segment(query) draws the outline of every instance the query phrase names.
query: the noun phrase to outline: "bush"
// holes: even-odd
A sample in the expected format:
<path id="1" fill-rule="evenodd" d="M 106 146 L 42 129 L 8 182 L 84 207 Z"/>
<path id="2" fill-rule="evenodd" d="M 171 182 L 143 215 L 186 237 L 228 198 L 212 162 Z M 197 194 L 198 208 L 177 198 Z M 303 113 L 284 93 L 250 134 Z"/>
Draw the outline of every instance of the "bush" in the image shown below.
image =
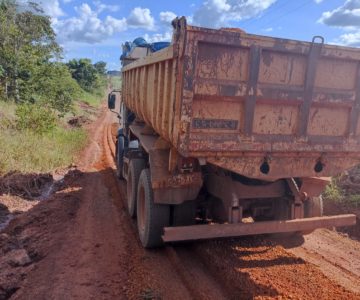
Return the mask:
<path id="1" fill-rule="evenodd" d="M 332 179 L 331 183 L 328 185 L 327 185 L 323 194 L 323 197 L 327 200 L 333 201 L 336 202 L 340 202 L 343 200 L 344 196 L 342 191 L 338 185 L 335 179 Z"/>
<path id="2" fill-rule="evenodd" d="M 50 132 L 56 127 L 57 123 L 57 117 L 54 112 L 54 111 L 47 107 L 37 103 L 35 104 L 29 104 L 28 103 L 17 106 L 15 114 L 16 114 L 16 128 L 19 130 L 28 130 L 41 135 L 45 133 Z"/>

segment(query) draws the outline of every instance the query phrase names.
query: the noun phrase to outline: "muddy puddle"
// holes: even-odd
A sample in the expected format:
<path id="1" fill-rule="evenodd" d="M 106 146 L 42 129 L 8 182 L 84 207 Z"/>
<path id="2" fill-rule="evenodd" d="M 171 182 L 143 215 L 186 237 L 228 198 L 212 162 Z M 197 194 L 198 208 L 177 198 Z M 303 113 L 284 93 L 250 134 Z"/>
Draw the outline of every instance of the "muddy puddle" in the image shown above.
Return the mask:
<path id="1" fill-rule="evenodd" d="M 16 172 L 10 173 L 0 178 L 0 232 L 5 229 L 10 222 L 18 215 L 29 210 L 42 201 L 45 201 L 51 197 L 51 195 L 61 188 L 65 177 L 71 169 L 67 169 L 53 174 L 48 173 L 42 174 L 24 174 Z"/>

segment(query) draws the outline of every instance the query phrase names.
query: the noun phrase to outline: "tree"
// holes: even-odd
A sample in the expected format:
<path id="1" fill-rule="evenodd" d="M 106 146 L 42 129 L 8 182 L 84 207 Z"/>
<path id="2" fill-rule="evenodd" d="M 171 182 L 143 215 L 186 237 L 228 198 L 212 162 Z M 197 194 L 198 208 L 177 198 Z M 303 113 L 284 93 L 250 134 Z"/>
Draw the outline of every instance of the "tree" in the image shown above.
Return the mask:
<path id="1" fill-rule="evenodd" d="M 23 101 L 28 101 L 31 94 L 31 87 L 27 82 L 32 79 L 32 75 L 36 73 L 38 68 L 44 64 L 49 63 L 52 59 L 60 57 L 61 50 L 55 39 L 55 34 L 51 26 L 50 18 L 42 14 L 42 12 L 36 4 L 28 2 L 24 9 L 19 10 L 15 0 L 0 0 L 0 63 L 4 70 L 5 77 L 2 84 L 5 85 L 5 98 L 15 98 L 16 102 Z"/>
<path id="2" fill-rule="evenodd" d="M 106 75 L 106 62 L 98 62 L 93 65 L 90 59 L 83 58 L 78 60 L 74 59 L 70 60 L 67 64 L 73 77 L 79 84 L 83 89 L 89 92 L 93 92 L 93 91 L 101 86 L 101 78 Z"/>
<path id="3" fill-rule="evenodd" d="M 97 61 L 94 65 L 95 68 L 100 75 L 106 75 L 106 62 L 100 61 L 98 63 Z"/>
<path id="4" fill-rule="evenodd" d="M 37 102 L 40 102 L 49 107 L 58 111 L 62 115 L 71 110 L 73 101 L 75 97 L 79 96 L 80 92 L 80 88 L 76 81 L 72 77 L 68 68 L 65 64 L 57 62 L 51 62 L 53 63 L 44 64 L 41 68 L 38 73 L 32 76 L 34 83 L 34 90 L 33 95 L 37 95 Z"/>
<path id="5" fill-rule="evenodd" d="M 67 64 L 69 68 L 73 78 L 76 80 L 83 89 L 90 92 L 92 90 L 93 86 L 96 81 L 97 77 L 97 71 L 93 65 L 92 64 L 90 59 L 87 59 L 83 58 L 78 60 L 74 59 L 70 60 Z"/>

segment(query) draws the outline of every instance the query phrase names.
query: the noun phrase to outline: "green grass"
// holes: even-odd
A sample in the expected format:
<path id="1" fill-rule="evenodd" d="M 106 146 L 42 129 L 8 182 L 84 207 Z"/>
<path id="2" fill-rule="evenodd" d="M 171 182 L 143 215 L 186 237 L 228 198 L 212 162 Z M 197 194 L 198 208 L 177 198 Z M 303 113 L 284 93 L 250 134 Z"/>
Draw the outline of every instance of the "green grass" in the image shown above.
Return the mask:
<path id="1" fill-rule="evenodd" d="M 73 129 L 57 128 L 50 133 L 44 135 L 40 135 L 27 131 L 18 131 L 10 129 L 0 131 L 0 143 L 1 147 L 0 156 L 0 174 L 2 175 L 14 170 L 26 173 L 31 172 L 49 172 L 57 168 L 65 167 L 71 164 L 82 149 L 86 142 L 87 138 L 85 130 L 81 129 Z"/>
<path id="2" fill-rule="evenodd" d="M 90 105 L 95 107 L 99 107 L 101 103 L 105 96 L 105 92 L 103 88 L 101 92 L 99 91 L 95 93 L 91 93 L 84 91 L 83 90 L 80 96 L 79 99 L 80 100 Z"/>
<path id="3" fill-rule="evenodd" d="M 112 86 L 112 89 L 118 90 L 122 89 L 121 88 L 122 81 L 120 76 L 111 76 L 110 78 L 110 82 Z"/>
<path id="4" fill-rule="evenodd" d="M 74 110 L 66 114 L 65 118 L 61 118 L 57 120 L 56 127 L 49 132 L 42 134 L 38 134 L 27 129 L 23 130 L 17 130 L 17 124 L 16 105 L 12 102 L 6 102 L 0 98 L 0 176 L 12 171 L 19 171 L 24 173 L 35 172 L 49 172 L 55 169 L 69 166 L 79 154 L 86 144 L 87 140 L 87 134 L 85 130 L 81 128 L 68 129 L 67 120 L 69 116 L 84 116 L 92 121 L 95 117 L 94 110 L 81 108 L 78 102 L 74 101 Z M 83 101 L 94 107 L 99 107 L 105 96 L 107 82 L 105 77 L 100 83 L 98 88 L 91 93 L 84 91 L 80 93 L 78 101 Z"/>
<path id="5" fill-rule="evenodd" d="M 323 195 L 324 200 L 327 200 L 348 208 L 356 208 L 354 209 L 360 208 L 360 194 L 356 194 L 346 193 L 344 191 L 336 180 L 337 179 L 333 179 L 331 183 L 326 187 L 324 192 Z"/>
<path id="6" fill-rule="evenodd" d="M 344 196 L 343 192 L 336 182 L 337 181 L 333 179 L 329 185 L 327 185 L 323 194 L 324 199 L 329 200 L 335 202 L 342 202 L 344 198 Z"/>
<path id="7" fill-rule="evenodd" d="M 0 99 L 0 131 L 13 126 L 15 118 L 15 114 L 16 106 L 13 102 L 7 102 Z"/>
<path id="8" fill-rule="evenodd" d="M 345 201 L 352 207 L 356 208 L 360 208 L 360 195 L 358 194 L 353 194 L 346 197 L 344 201 Z"/>
<path id="9" fill-rule="evenodd" d="M 86 143 L 87 137 L 85 130 L 81 129 L 66 129 L 60 125 L 50 132 L 42 135 L 37 134 L 28 130 L 24 130 L 20 131 L 15 129 L 16 116 L 15 115 L 16 105 L 11 102 L 0 101 L 0 176 L 11 171 L 18 171 L 26 173 L 31 172 L 48 172 L 61 167 L 65 167 L 71 164 L 82 149 Z"/>
<path id="10" fill-rule="evenodd" d="M 78 100 L 85 102 L 90 105 L 95 107 L 99 107 L 102 101 L 106 96 L 107 91 L 106 86 L 107 88 L 108 81 L 106 77 L 104 77 L 99 79 L 99 82 L 98 87 L 91 92 L 88 92 L 84 90 L 82 90 Z"/>

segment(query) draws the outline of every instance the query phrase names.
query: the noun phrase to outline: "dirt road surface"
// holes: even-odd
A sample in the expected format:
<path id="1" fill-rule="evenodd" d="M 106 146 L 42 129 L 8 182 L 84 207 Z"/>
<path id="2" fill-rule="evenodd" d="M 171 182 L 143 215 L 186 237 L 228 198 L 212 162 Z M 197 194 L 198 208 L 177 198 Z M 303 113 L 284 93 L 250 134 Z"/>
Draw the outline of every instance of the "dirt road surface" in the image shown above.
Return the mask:
<path id="1" fill-rule="evenodd" d="M 360 299 L 360 243 L 330 230 L 319 230 L 302 240 L 266 236 L 220 240 L 172 245 L 156 250 L 143 250 L 137 237 L 135 222 L 127 214 L 125 206 L 126 193 L 125 184 L 114 176 L 113 152 L 111 126 L 116 120 L 115 115 L 105 110 L 96 122 L 89 127 L 93 139 L 83 154 L 77 168 L 67 174 L 61 186 L 49 200 L 42 201 L 27 212 L 14 218 L 0 236 L 0 299 L 217 299 Z"/>

